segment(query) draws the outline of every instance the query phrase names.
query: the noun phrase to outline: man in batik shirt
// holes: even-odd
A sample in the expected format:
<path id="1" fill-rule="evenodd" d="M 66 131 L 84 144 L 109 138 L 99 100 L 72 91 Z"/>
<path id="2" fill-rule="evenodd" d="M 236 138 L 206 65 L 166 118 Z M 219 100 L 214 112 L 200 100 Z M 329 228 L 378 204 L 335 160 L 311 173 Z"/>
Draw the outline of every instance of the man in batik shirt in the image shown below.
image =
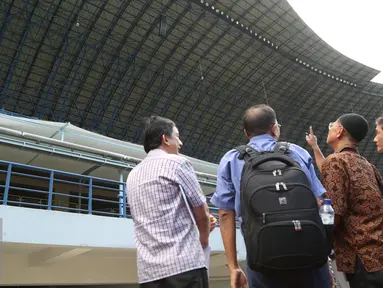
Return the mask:
<path id="1" fill-rule="evenodd" d="M 377 182 L 382 180 L 375 167 L 359 154 L 357 146 L 365 137 L 368 131 L 368 122 L 359 114 L 347 114 L 342 116 L 336 121 L 329 124 L 329 130 L 327 140 L 328 145 L 335 151 L 325 159 L 318 146 L 316 138 L 311 128 L 306 140 L 313 149 L 317 163 L 322 175 L 322 183 L 327 191 L 325 196 L 332 200 L 335 213 L 334 246 L 338 271 L 344 272 L 351 288 L 367 287 L 372 288 L 383 288 L 383 199 Z"/>

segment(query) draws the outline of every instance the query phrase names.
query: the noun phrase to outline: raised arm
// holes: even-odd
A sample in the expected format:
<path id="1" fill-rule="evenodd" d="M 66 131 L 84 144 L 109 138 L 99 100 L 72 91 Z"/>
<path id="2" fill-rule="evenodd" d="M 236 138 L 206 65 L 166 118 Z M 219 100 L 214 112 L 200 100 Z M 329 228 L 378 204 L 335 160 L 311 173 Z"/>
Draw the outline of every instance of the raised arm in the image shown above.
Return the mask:
<path id="1" fill-rule="evenodd" d="M 322 171 L 322 166 L 325 160 L 325 158 L 319 147 L 317 143 L 317 138 L 313 132 L 313 129 L 311 125 L 309 129 L 309 134 L 306 135 L 306 140 L 310 147 L 313 149 L 314 155 L 315 160 L 318 168 L 321 173 Z"/>

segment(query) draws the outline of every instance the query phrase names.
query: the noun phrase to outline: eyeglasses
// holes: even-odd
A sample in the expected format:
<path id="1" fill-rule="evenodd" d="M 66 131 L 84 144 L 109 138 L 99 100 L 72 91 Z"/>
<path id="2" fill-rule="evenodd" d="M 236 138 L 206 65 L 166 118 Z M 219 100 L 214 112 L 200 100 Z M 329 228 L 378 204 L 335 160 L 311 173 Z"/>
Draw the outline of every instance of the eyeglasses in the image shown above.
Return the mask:
<path id="1" fill-rule="evenodd" d="M 331 130 L 331 128 L 335 127 L 339 128 L 343 127 L 342 126 L 338 124 L 337 126 L 336 123 L 334 122 L 330 122 L 328 126 L 328 129 Z M 334 126 L 335 124 L 336 126 Z"/>

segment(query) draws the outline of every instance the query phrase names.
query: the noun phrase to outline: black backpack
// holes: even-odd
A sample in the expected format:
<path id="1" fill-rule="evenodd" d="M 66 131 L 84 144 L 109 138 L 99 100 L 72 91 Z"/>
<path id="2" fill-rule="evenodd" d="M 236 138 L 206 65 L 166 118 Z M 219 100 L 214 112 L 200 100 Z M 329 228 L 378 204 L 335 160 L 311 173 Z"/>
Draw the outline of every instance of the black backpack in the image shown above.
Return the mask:
<path id="1" fill-rule="evenodd" d="M 247 261 L 250 268 L 255 271 L 283 271 L 321 268 L 327 262 L 329 251 L 325 229 L 320 217 L 317 200 L 312 190 L 310 181 L 298 162 L 289 157 L 289 144 L 285 142 L 277 142 L 273 151 L 259 152 L 247 145 L 240 146 L 236 148 L 240 153 L 238 158 L 245 161 L 241 177 L 240 194 L 242 221 L 242 231 L 247 252 Z"/>

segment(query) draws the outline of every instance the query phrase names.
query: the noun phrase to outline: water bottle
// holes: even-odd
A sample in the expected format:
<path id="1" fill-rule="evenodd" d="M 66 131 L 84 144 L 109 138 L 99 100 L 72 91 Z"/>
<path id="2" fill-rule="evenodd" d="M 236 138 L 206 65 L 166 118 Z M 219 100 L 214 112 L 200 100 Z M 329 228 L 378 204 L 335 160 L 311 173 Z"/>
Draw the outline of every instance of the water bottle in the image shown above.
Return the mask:
<path id="1" fill-rule="evenodd" d="M 332 201 L 329 199 L 324 199 L 324 203 L 320 209 L 319 212 L 321 218 L 324 225 L 332 225 L 334 224 L 334 220 L 335 214 L 333 209 L 331 205 L 332 205 Z"/>

